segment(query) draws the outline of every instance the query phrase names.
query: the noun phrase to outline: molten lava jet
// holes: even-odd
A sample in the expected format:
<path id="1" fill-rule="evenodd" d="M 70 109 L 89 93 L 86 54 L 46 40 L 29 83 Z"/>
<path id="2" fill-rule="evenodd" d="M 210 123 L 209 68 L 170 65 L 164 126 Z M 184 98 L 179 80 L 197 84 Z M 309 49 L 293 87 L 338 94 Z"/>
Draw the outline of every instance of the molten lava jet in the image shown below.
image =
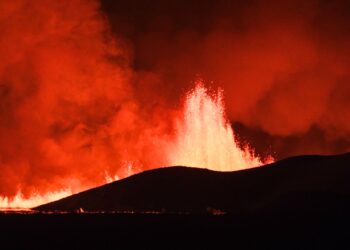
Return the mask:
<path id="1" fill-rule="evenodd" d="M 210 95 L 202 83 L 198 82 L 193 90 L 187 94 L 183 112 L 180 120 L 177 121 L 176 137 L 174 142 L 168 153 L 169 157 L 169 165 L 177 165 L 206 168 L 218 171 L 233 171 L 252 167 L 264 164 L 258 157 L 254 156 L 254 152 L 247 146 L 243 149 L 239 147 L 235 136 L 231 126 L 227 121 L 224 108 L 222 91 Z M 272 158 L 267 161 L 272 161 Z"/>

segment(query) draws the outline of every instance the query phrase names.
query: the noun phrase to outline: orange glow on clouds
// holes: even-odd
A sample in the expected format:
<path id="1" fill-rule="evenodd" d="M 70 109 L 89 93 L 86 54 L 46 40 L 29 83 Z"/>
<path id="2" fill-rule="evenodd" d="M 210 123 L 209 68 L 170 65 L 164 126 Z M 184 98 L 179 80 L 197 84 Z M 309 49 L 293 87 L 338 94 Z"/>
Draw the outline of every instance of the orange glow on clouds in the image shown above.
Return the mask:
<path id="1" fill-rule="evenodd" d="M 229 122 L 240 124 L 246 128 L 275 139 L 270 151 L 278 151 L 278 147 L 288 155 L 306 153 L 333 153 L 341 149 L 349 149 L 350 119 L 348 112 L 350 104 L 349 46 L 350 34 L 347 23 L 348 11 L 344 8 L 329 8 L 327 1 L 315 5 L 301 1 L 278 1 L 268 4 L 263 1 L 247 1 L 244 9 L 237 8 L 235 15 L 228 11 L 222 20 L 222 10 L 210 11 L 217 14 L 207 20 L 209 24 L 203 30 L 192 27 L 175 27 L 183 22 L 166 24 L 153 17 L 144 19 L 146 30 L 139 30 L 135 25 L 135 40 L 112 30 L 123 31 L 118 22 L 108 18 L 111 13 L 103 13 L 100 0 L 64 0 L 58 1 L 36 0 L 0 0 L 0 7 L 0 198 L 0 207 L 29 207 L 129 176 L 142 171 L 164 166 L 183 165 L 229 171 L 258 166 L 272 160 L 262 161 L 247 145 L 243 150 Z M 221 87 L 226 96 L 224 109 L 223 92 L 211 93 L 200 83 L 185 97 L 182 109 L 175 108 L 184 92 L 192 87 L 189 83 L 198 74 L 211 83 L 212 88 Z M 265 137 L 252 137 L 257 149 Z M 310 143 L 304 145 L 304 134 L 309 134 Z M 163 26 L 170 28 L 169 32 L 159 32 Z M 289 143 L 292 136 L 298 143 Z M 312 133 L 316 129 L 321 135 Z M 197 14 L 189 12 L 191 17 Z"/>

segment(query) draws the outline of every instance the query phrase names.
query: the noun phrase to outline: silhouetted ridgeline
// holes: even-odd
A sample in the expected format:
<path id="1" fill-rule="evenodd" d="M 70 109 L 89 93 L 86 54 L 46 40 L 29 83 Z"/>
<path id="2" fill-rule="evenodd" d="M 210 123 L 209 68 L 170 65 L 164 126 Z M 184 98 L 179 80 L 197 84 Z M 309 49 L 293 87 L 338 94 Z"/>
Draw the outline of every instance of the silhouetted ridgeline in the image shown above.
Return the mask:
<path id="1" fill-rule="evenodd" d="M 106 211 L 110 212 L 117 211 L 148 212 L 152 211 L 166 213 L 220 213 L 241 214 L 278 213 L 344 213 L 350 209 L 350 153 L 332 156 L 302 156 L 294 157 L 261 167 L 247 170 L 232 172 L 218 172 L 202 169 L 183 167 L 169 167 L 146 171 L 128 178 L 82 192 L 63 199 L 34 208 L 41 211 L 76 211 L 81 208 L 85 211 Z"/>

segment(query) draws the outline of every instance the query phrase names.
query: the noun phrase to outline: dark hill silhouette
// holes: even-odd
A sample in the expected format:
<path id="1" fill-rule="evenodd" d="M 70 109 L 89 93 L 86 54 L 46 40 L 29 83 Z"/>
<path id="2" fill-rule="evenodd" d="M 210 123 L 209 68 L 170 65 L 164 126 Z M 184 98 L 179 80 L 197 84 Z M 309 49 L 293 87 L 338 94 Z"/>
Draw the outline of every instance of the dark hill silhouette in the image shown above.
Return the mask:
<path id="1" fill-rule="evenodd" d="M 181 167 L 169 167 L 146 171 L 128 178 L 85 191 L 60 200 L 37 207 L 33 210 L 46 211 L 76 211 L 81 208 L 85 211 L 120 211 L 147 212 L 152 211 L 174 213 L 182 212 L 199 213 L 215 213 L 219 211 L 236 214 L 272 213 L 309 212 L 315 213 L 322 212 L 342 213 L 350 210 L 350 153 L 332 156 L 298 156 L 279 161 L 275 163 L 253 169 L 231 172 L 217 172 L 204 169 Z"/>

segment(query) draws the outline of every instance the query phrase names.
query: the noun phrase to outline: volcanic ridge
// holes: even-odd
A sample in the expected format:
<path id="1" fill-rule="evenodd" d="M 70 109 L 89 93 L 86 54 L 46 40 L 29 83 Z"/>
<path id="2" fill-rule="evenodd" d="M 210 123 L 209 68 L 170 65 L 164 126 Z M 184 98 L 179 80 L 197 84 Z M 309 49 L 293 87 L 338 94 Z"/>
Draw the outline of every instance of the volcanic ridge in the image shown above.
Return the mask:
<path id="1" fill-rule="evenodd" d="M 205 169 L 182 167 L 167 167 L 143 172 L 124 179 L 95 188 L 46 204 L 33 208 L 33 210 L 40 211 L 72 212 L 76 211 L 97 212 L 126 212 L 145 213 L 149 212 L 162 213 L 182 213 L 201 214 L 205 213 L 224 214 L 295 213 L 346 213 L 350 208 L 350 153 L 340 155 L 330 156 L 309 155 L 293 157 L 260 167 L 234 172 L 218 172 Z"/>

